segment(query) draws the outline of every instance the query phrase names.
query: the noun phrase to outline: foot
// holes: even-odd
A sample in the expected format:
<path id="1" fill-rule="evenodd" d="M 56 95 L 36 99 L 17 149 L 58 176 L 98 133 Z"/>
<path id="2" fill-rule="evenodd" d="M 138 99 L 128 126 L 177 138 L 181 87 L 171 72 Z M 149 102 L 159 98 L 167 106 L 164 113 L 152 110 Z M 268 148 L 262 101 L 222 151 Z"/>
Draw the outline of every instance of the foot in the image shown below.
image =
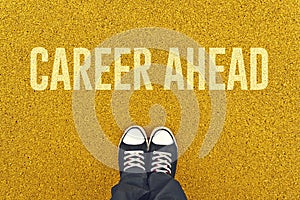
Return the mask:
<path id="1" fill-rule="evenodd" d="M 146 173 L 145 154 L 146 153 L 148 148 L 147 141 L 147 137 L 145 132 L 143 128 L 138 126 L 132 126 L 125 130 L 125 131 L 121 139 L 119 146 L 119 163 L 120 175 L 125 172 L 126 173 Z"/>
<path id="2" fill-rule="evenodd" d="M 163 173 L 169 174 L 173 177 L 175 176 L 176 170 L 177 161 L 178 157 L 178 152 L 177 154 L 178 149 L 175 138 L 172 132 L 168 128 L 164 127 L 157 127 L 152 133 L 150 137 L 149 145 L 149 149 L 151 166 L 150 172 Z"/>

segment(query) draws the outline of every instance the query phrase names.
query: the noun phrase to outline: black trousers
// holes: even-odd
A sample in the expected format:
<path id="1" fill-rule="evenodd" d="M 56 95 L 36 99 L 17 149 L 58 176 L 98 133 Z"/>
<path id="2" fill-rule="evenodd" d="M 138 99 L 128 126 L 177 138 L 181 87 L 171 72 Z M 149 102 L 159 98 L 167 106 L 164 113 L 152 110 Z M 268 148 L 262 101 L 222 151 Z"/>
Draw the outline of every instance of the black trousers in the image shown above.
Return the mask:
<path id="1" fill-rule="evenodd" d="M 145 174 L 123 173 L 119 182 L 119 183 L 112 188 L 112 196 L 111 200 L 187 200 L 186 196 L 178 181 L 168 175 L 164 173 L 152 173 L 148 176 Z"/>

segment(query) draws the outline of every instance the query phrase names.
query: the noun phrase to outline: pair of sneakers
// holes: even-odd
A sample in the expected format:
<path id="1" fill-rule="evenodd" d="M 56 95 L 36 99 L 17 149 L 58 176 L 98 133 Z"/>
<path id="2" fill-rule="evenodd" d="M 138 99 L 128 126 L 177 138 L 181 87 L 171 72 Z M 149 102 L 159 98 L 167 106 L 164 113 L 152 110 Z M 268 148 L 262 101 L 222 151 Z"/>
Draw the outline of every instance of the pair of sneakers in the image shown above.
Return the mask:
<path id="1" fill-rule="evenodd" d="M 172 131 L 165 127 L 159 127 L 153 130 L 150 137 L 149 142 L 145 131 L 142 127 L 138 126 L 130 126 L 124 133 L 120 141 L 119 148 L 119 154 L 118 158 L 119 162 L 119 166 L 121 177 L 123 173 L 163 173 L 168 174 L 173 177 L 175 177 L 178 154 L 178 149 L 176 141 Z"/>

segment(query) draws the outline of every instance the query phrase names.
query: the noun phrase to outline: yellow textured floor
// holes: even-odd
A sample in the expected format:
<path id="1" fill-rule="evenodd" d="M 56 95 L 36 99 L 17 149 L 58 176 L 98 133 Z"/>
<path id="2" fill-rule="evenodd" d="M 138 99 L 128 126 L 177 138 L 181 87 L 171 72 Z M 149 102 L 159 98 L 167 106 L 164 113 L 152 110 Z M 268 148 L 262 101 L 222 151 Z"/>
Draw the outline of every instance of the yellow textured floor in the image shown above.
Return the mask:
<path id="1" fill-rule="evenodd" d="M 225 66 L 224 81 L 228 76 L 228 69 L 232 47 L 241 47 L 245 52 L 246 71 L 249 71 L 249 47 L 261 47 L 267 49 L 269 56 L 269 84 L 266 89 L 259 91 L 242 91 L 238 86 L 232 91 L 226 91 L 227 111 L 226 119 L 221 137 L 214 148 L 207 157 L 199 160 L 199 151 L 210 121 L 210 108 L 208 91 L 195 91 L 201 112 L 201 119 L 198 133 L 192 144 L 180 159 L 176 177 L 182 185 L 189 199 L 300 199 L 300 135 L 299 120 L 300 58 L 299 54 L 300 38 L 300 2 L 296 0 L 282 1 L 273 0 L 261 1 L 242 1 L 224 0 L 194 1 L 41 1 L 16 1 L 0 1 L 0 33 L 1 47 L 0 99 L 1 107 L 0 134 L 1 138 L 0 199 L 109 199 L 111 187 L 119 180 L 119 172 L 107 167 L 93 157 L 85 147 L 80 139 L 76 130 L 72 112 L 72 91 L 65 91 L 60 83 L 57 90 L 34 91 L 30 85 L 30 53 L 32 48 L 41 46 L 49 51 L 49 61 L 39 72 L 51 76 L 55 49 L 61 47 L 66 48 L 70 71 L 72 73 L 72 52 L 75 47 L 95 48 L 105 39 L 121 32 L 135 28 L 150 27 L 160 27 L 178 31 L 192 38 L 204 47 L 226 47 L 226 53 L 217 60 Z M 168 114 L 166 125 L 176 132 L 178 128 L 180 107 L 174 96 L 156 86 L 152 92 L 143 90 L 135 92 L 131 99 L 130 114 L 134 121 L 141 125 L 149 124 L 148 109 L 154 102 L 165 106 Z M 114 121 L 110 107 L 112 91 L 97 92 L 96 101 L 97 116 L 106 134 L 116 146 L 122 132 Z M 157 52 L 152 59 L 165 63 L 164 52 Z"/>

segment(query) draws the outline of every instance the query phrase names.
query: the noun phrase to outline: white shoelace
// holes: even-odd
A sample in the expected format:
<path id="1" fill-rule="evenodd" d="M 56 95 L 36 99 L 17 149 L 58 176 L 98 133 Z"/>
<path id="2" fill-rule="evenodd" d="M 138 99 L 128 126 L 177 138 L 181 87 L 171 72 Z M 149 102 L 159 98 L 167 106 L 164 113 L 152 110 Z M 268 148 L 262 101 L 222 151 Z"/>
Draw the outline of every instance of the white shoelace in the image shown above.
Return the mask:
<path id="1" fill-rule="evenodd" d="M 157 151 L 153 151 L 153 155 L 152 160 L 153 161 L 151 165 L 152 165 L 151 172 L 161 172 L 171 174 L 171 166 L 172 160 L 171 158 L 172 154 L 170 153 Z"/>
<path id="2" fill-rule="evenodd" d="M 144 170 L 145 170 L 144 153 L 143 151 L 125 151 L 124 154 L 125 154 L 124 159 L 124 167 L 125 165 L 124 171 L 128 170 L 129 168 L 136 167 L 140 168 Z"/>

